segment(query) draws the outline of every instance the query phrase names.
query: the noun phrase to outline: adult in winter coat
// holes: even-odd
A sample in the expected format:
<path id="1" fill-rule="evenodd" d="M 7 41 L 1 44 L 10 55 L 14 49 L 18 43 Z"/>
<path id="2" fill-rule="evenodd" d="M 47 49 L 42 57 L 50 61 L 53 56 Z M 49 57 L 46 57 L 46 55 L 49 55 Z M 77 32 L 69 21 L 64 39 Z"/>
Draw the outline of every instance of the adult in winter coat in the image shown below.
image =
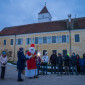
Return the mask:
<path id="1" fill-rule="evenodd" d="M 85 53 L 83 54 L 84 64 L 84 75 L 85 73 Z"/>
<path id="2" fill-rule="evenodd" d="M 1 79 L 4 79 L 5 75 L 6 64 L 7 64 L 8 59 L 5 51 L 3 51 L 1 57 L 0 57 L 1 69 Z"/>
<path id="3" fill-rule="evenodd" d="M 75 71 L 77 76 L 77 55 L 76 57 L 75 53 L 72 53 L 71 59 L 72 63 L 72 76 L 74 72 L 75 69 Z"/>
<path id="4" fill-rule="evenodd" d="M 69 72 L 69 63 L 70 59 L 68 54 L 66 54 L 64 58 L 64 62 L 65 70 L 65 76 L 67 74 L 68 76 Z"/>
<path id="5" fill-rule="evenodd" d="M 77 69 L 78 75 L 80 72 L 80 67 L 79 62 L 80 56 L 77 54 L 76 53 L 77 59 Z"/>
<path id="6" fill-rule="evenodd" d="M 53 66 L 54 68 L 54 72 L 56 75 L 56 66 L 57 60 L 57 56 L 55 52 L 54 51 L 50 58 L 51 68 L 51 75 L 53 72 Z"/>
<path id="7" fill-rule="evenodd" d="M 79 59 L 80 70 L 81 76 L 83 74 L 84 76 L 84 69 L 85 71 L 84 67 L 85 65 L 85 61 L 84 57 Z"/>
<path id="8" fill-rule="evenodd" d="M 58 75 L 60 71 L 60 74 L 62 74 L 62 69 L 63 63 L 63 59 L 60 53 L 58 53 L 57 63 L 58 67 Z"/>
<path id="9" fill-rule="evenodd" d="M 45 71 L 47 75 L 47 68 L 49 59 L 46 51 L 45 54 L 42 58 L 42 63 L 41 63 L 43 66 L 43 74 L 45 74 Z"/>
<path id="10" fill-rule="evenodd" d="M 18 55 L 17 67 L 18 71 L 18 81 L 23 81 L 22 77 L 21 79 L 21 74 L 22 72 L 25 68 L 25 61 L 28 59 L 24 56 L 23 49 L 24 48 L 19 48 Z"/>

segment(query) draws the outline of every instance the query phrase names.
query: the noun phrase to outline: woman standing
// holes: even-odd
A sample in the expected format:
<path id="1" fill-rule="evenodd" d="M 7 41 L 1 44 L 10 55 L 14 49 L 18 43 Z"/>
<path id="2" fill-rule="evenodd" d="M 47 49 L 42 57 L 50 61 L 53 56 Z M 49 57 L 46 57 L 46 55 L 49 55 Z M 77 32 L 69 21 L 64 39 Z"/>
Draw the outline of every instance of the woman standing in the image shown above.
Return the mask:
<path id="1" fill-rule="evenodd" d="M 0 56 L 1 68 L 1 79 L 4 79 L 6 66 L 8 60 L 6 54 L 5 50 L 4 52 L 3 50 L 1 57 Z"/>

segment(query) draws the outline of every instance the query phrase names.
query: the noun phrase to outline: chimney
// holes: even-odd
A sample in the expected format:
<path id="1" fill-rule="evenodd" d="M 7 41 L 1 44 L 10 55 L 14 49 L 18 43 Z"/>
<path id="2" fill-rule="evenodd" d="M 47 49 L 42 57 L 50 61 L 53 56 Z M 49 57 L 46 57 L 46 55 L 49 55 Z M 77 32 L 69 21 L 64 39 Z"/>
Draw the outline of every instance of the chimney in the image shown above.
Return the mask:
<path id="1" fill-rule="evenodd" d="M 70 24 L 71 21 L 71 14 L 68 14 L 68 20 Z"/>

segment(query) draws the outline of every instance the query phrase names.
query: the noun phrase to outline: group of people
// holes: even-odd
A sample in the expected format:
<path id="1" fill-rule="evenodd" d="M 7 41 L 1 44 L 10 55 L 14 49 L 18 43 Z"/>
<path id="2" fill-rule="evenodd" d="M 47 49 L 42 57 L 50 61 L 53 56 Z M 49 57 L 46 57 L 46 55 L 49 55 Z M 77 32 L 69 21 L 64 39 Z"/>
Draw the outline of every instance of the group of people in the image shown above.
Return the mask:
<path id="1" fill-rule="evenodd" d="M 57 70 L 58 74 L 62 74 L 63 70 L 66 72 L 63 74 L 67 75 L 72 74 L 73 75 L 75 71 L 76 76 L 77 75 L 79 74 L 84 75 L 85 73 L 85 54 L 83 54 L 83 58 L 79 58 L 81 57 L 77 54 L 75 56 L 75 52 L 74 54 L 73 52 L 70 58 L 69 54 L 67 54 L 64 56 L 63 56 L 59 53 L 58 52 L 58 57 L 55 52 L 51 55 L 50 59 L 51 67 L 51 75 L 53 72 L 53 66 L 54 68 L 54 72 L 56 75 L 56 67 L 57 65 Z"/>
<path id="2" fill-rule="evenodd" d="M 40 53 L 38 56 L 35 52 L 35 48 L 34 50 L 35 45 L 33 44 L 31 44 L 31 48 L 30 46 L 28 53 L 27 51 L 25 55 L 24 56 L 24 52 L 23 48 L 19 48 L 18 54 L 17 58 L 18 56 L 17 65 L 18 77 L 18 81 L 23 81 L 22 77 L 21 76 L 22 73 L 25 73 L 25 76 L 31 79 L 34 78 L 38 78 L 39 76 L 39 72 L 41 68 L 41 72 L 43 75 L 47 74 L 48 70 L 48 64 L 51 64 L 51 73 L 52 75 L 54 71 L 55 75 L 57 73 L 59 75 L 64 73 L 62 72 L 64 71 L 65 73 L 64 74 L 67 75 L 71 74 L 73 75 L 75 71 L 76 75 L 80 74 L 84 75 L 85 73 L 85 54 L 83 54 L 83 58 L 79 58 L 81 57 L 77 54 L 75 56 L 75 52 L 74 54 L 73 52 L 71 56 L 68 55 L 70 54 L 66 54 L 65 56 L 60 55 L 62 54 L 60 53 L 59 52 L 57 56 L 55 52 L 52 52 L 54 53 L 50 56 L 50 60 L 47 54 L 47 52 L 45 52 L 45 54 L 42 58 L 41 60 Z M 5 50 L 4 52 L 3 50 L 1 57 L 0 56 L 1 68 L 1 78 L 4 79 L 6 65 L 8 60 L 6 54 Z"/>

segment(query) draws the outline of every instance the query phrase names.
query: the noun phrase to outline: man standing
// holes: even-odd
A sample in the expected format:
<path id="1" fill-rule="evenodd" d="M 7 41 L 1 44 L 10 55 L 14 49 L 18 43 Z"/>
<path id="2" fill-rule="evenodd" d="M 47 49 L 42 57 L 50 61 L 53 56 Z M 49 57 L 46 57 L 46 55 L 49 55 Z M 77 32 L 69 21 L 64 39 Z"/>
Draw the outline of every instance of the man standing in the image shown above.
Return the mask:
<path id="1" fill-rule="evenodd" d="M 31 48 L 30 46 L 29 50 L 26 55 L 26 58 L 28 58 L 27 63 L 27 67 L 25 68 L 26 72 L 25 70 L 25 76 L 31 78 L 29 79 L 34 78 L 38 78 L 37 73 L 38 75 L 37 70 L 37 65 L 36 64 L 37 58 L 34 47 L 36 46 L 33 44 L 31 44 Z"/>
<path id="2" fill-rule="evenodd" d="M 47 75 L 47 70 L 48 62 L 49 58 L 48 60 L 47 52 L 45 52 L 45 54 L 42 58 L 43 70 L 43 74 L 45 74 L 45 71 Z"/>
<path id="3" fill-rule="evenodd" d="M 56 68 L 57 56 L 55 52 L 54 51 L 50 58 L 51 68 L 51 75 L 53 72 L 53 66 L 54 68 L 54 72 L 56 75 Z"/>
<path id="4" fill-rule="evenodd" d="M 23 48 L 19 48 L 18 55 L 17 67 L 18 71 L 18 81 L 23 81 L 22 77 L 21 79 L 21 74 L 22 72 L 25 68 L 25 61 L 27 60 L 25 56 L 24 57 Z"/>
<path id="5" fill-rule="evenodd" d="M 65 76 L 66 74 L 69 75 L 69 65 L 70 59 L 68 54 L 66 54 L 64 58 L 64 62 L 65 70 Z"/>
<path id="6" fill-rule="evenodd" d="M 58 75 L 60 71 L 60 74 L 62 74 L 62 69 L 63 63 L 63 59 L 60 53 L 58 53 L 58 57 L 57 61 L 58 67 Z"/>
<path id="7" fill-rule="evenodd" d="M 71 57 L 72 65 L 72 76 L 74 73 L 74 69 L 75 71 L 77 76 L 77 57 L 74 52 Z"/>

